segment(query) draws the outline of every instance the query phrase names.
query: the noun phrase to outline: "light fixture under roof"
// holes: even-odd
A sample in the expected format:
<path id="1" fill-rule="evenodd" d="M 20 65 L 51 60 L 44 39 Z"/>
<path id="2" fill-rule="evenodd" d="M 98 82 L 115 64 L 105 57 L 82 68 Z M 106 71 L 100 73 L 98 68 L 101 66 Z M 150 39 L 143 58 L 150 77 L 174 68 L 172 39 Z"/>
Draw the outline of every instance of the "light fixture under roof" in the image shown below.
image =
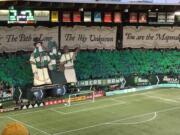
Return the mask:
<path id="1" fill-rule="evenodd" d="M 83 8 L 79 8 L 79 11 L 83 12 L 85 10 Z"/>
<path id="2" fill-rule="evenodd" d="M 173 14 L 176 15 L 180 15 L 180 11 L 177 11 Z"/>
<path id="3" fill-rule="evenodd" d="M 128 9 L 124 9 L 124 12 L 128 13 L 126 12 L 130 11 Z"/>

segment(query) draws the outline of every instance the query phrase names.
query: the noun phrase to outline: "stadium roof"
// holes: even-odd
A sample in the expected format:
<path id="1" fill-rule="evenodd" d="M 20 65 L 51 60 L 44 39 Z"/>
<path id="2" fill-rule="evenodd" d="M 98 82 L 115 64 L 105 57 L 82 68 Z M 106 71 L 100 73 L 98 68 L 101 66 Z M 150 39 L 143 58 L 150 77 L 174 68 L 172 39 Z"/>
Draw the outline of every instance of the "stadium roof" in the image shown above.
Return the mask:
<path id="1" fill-rule="evenodd" d="M 136 0 L 131 0 L 131 2 L 128 0 L 0 0 L 0 8 L 2 9 L 6 9 L 13 5 L 14 6 L 18 8 L 23 8 L 25 7 L 33 9 L 46 9 L 50 10 L 52 9 L 71 10 L 77 10 L 81 8 L 82 8 L 85 10 L 106 10 L 104 11 L 115 10 L 124 11 L 125 9 L 129 9 L 129 11 L 146 11 L 150 9 L 152 11 L 156 9 L 159 9 L 159 11 L 167 11 L 171 12 L 172 11 L 176 11 L 180 9 L 180 4 L 176 3 L 178 0 L 165 0 L 167 1 L 163 3 L 163 1 L 161 0 L 145 0 L 150 2 L 142 2 L 142 0 L 138 0 L 140 2 L 136 2 L 138 1 Z M 162 2 L 161 4 L 158 2 Z"/>
<path id="2" fill-rule="evenodd" d="M 143 4 L 158 5 L 173 5 L 177 4 L 175 5 L 179 4 L 179 0 L 23 0 L 25 1 L 29 1 L 44 2 L 53 2 L 68 3 L 85 3 L 100 4 Z"/>

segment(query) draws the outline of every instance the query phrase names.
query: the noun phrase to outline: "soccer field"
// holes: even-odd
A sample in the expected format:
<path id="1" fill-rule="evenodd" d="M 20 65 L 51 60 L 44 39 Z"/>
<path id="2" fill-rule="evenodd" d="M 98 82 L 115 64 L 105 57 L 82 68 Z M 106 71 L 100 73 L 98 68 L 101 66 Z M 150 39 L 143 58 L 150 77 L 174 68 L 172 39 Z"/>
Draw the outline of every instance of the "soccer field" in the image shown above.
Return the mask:
<path id="1" fill-rule="evenodd" d="M 7 123 L 14 121 L 20 122 L 27 126 L 30 131 L 30 135 L 180 135 L 180 89 L 170 88 L 168 89 L 157 89 L 144 92 L 138 92 L 134 93 L 95 99 L 95 103 L 88 101 L 72 103 L 72 106 L 68 107 L 63 105 L 59 105 L 38 109 L 36 109 L 0 114 L 0 132 Z"/>

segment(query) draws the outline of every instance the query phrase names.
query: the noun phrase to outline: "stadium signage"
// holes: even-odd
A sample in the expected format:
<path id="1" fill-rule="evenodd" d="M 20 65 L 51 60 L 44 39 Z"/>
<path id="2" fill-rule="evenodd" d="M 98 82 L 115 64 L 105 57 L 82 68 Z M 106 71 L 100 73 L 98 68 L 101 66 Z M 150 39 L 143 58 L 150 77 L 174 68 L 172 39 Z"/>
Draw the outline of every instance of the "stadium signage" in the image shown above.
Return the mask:
<path id="1" fill-rule="evenodd" d="M 49 21 L 50 19 L 50 13 L 47 9 L 47 11 L 39 10 L 35 10 L 34 12 L 34 16 L 36 21 Z"/>
<path id="2" fill-rule="evenodd" d="M 10 27 L 12 28 L 4 27 L 0 27 L 0 32 L 1 30 L 0 37 L 0 53 L 4 51 L 5 52 L 14 52 L 22 50 L 27 51 L 33 51 L 34 48 L 33 43 L 34 43 L 33 40 L 34 37 L 38 37 L 43 41 L 43 45 L 46 49 L 47 47 L 49 39 L 50 40 L 56 41 L 58 44 L 58 27 L 49 28 L 45 27 L 38 27 L 36 28 L 32 26 L 26 26 L 24 27 Z"/>
<path id="3" fill-rule="evenodd" d="M 57 11 L 51 11 L 51 22 L 59 22 L 59 12 Z"/>
<path id="4" fill-rule="evenodd" d="M 107 95 L 105 96 L 110 96 L 122 94 L 131 93 L 131 92 L 144 91 L 150 90 L 158 88 L 170 88 L 175 87 L 176 88 L 180 88 L 180 85 L 174 84 L 160 84 L 156 85 L 146 86 L 143 87 L 133 88 L 121 90 L 111 91 L 104 93 Z"/>
<path id="5" fill-rule="evenodd" d="M 168 77 L 169 76 L 164 76 L 163 81 L 168 83 L 179 84 L 180 83 L 180 79 L 179 81 L 178 78 Z"/>
<path id="6" fill-rule="evenodd" d="M 26 24 L 31 23 L 35 23 L 34 16 L 33 15 L 33 11 L 29 10 L 15 10 L 14 7 L 10 7 L 9 10 L 9 16 L 8 23 L 26 23 L 24 24 L 28 23 Z"/>
<path id="7" fill-rule="evenodd" d="M 151 27 L 139 27 L 137 28 L 133 26 L 125 26 L 123 30 L 123 47 L 125 48 L 129 47 L 134 48 L 143 48 L 141 47 L 148 48 L 180 48 L 180 33 L 179 35 L 180 28 L 178 27 L 171 28 L 167 27 L 157 27 L 159 28 Z"/>
<path id="8" fill-rule="evenodd" d="M 94 27 L 96 26 L 92 27 L 81 26 L 67 27 L 63 26 L 61 29 L 61 48 L 63 48 L 63 46 L 68 45 L 69 47 L 69 48 L 73 49 L 77 47 L 79 47 L 82 49 L 96 49 L 94 48 L 103 49 L 115 49 L 116 47 L 116 35 L 117 27 L 98 27 L 100 26 Z"/>
<path id="9" fill-rule="evenodd" d="M 124 87 L 126 83 L 126 81 L 124 77 L 119 77 L 121 78 L 114 78 L 104 79 L 90 80 L 78 81 L 78 84 L 76 84 L 80 87 L 84 86 L 99 85 L 104 85 L 119 84 L 120 83 L 122 87 Z"/>
<path id="10" fill-rule="evenodd" d="M 67 103 L 69 99 L 67 97 L 66 99 L 62 99 L 56 100 L 47 101 L 45 102 L 45 106 L 53 105 Z M 80 96 L 71 98 L 71 101 L 74 102 L 80 101 L 87 100 L 92 98 L 92 96 L 87 96 L 89 95 L 85 96 Z M 104 91 L 98 91 L 94 93 L 94 97 L 96 98 L 105 96 L 104 95 Z"/>
<path id="11" fill-rule="evenodd" d="M 150 84 L 150 81 L 147 79 L 136 76 L 134 79 L 135 84 L 139 86 L 145 86 Z"/>
<path id="12" fill-rule="evenodd" d="M 14 111 L 16 109 L 14 108 L 8 108 L 4 109 L 0 109 L 1 114 L 3 112 L 7 112 Z"/>
<path id="13" fill-rule="evenodd" d="M 0 10 L 0 21 L 7 21 L 8 20 L 9 10 Z"/>
<path id="14" fill-rule="evenodd" d="M 79 96 L 77 97 L 72 97 L 71 100 L 73 102 L 82 101 L 87 99 L 86 96 Z"/>
<path id="15" fill-rule="evenodd" d="M 7 97 L 3 98 L 0 98 L 0 102 L 10 101 L 13 100 L 13 97 Z"/>

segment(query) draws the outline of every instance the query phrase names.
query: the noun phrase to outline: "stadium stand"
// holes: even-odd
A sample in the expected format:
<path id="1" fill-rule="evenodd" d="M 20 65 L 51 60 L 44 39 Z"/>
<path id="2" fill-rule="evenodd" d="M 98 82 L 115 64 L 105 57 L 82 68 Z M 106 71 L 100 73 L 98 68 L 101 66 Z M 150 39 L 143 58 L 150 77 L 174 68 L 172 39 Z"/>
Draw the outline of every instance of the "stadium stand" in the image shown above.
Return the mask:
<path id="1" fill-rule="evenodd" d="M 118 50 L 113 51 L 101 50 L 95 51 L 97 52 L 92 51 L 88 52 L 89 51 L 83 51 L 78 54 L 75 66 L 78 78 L 81 80 L 86 79 L 93 78 L 91 79 L 100 78 L 105 78 L 118 76 L 123 75 L 140 74 L 138 75 L 159 74 L 171 74 L 175 75 L 180 74 L 180 51 L 176 50 L 150 50 L 138 49 L 132 50 L 129 49 L 125 50 L 118 51 Z"/>
<path id="2" fill-rule="evenodd" d="M 117 77 L 123 75 L 125 76 L 135 74 L 142 75 L 157 74 L 161 74 L 165 75 L 168 74 L 172 75 L 176 75 L 180 74 L 180 51 L 176 50 L 155 50 L 135 49 L 131 50 L 130 48 L 125 50 L 112 50 L 114 51 L 107 50 L 85 51 L 79 52 L 75 63 L 75 67 L 77 74 L 78 81 L 79 80 L 93 79 L 102 78 Z M 29 54 L 20 55 L 16 55 L 12 54 L 14 55 L 2 56 L 0 58 L 0 68 L 3 70 L 0 70 L 0 80 L 6 82 L 10 85 L 15 85 L 20 86 L 31 85 L 32 83 L 33 77 L 29 60 Z"/>
<path id="3" fill-rule="evenodd" d="M 9 84 L 7 85 L 14 86 L 25 86 L 29 84 L 32 84 L 33 78 L 31 67 L 29 61 L 29 59 L 30 55 L 26 54 L 22 55 L 8 54 L 9 55 L 4 55 L 0 57 L 0 81 L 4 81 L 5 82 Z"/>

